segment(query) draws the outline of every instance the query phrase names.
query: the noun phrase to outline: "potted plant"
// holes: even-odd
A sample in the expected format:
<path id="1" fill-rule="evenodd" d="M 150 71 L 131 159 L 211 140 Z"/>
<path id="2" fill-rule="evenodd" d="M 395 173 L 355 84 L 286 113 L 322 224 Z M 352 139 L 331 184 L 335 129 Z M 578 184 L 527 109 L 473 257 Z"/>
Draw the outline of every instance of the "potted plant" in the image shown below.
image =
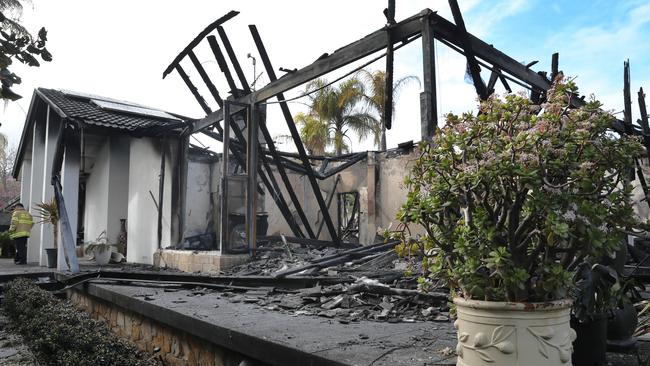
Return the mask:
<path id="1" fill-rule="evenodd" d="M 574 344 L 573 364 L 589 366 L 606 364 L 607 337 L 607 324 L 612 311 L 618 306 L 617 291 L 620 287 L 617 273 L 613 268 L 600 264 L 591 264 L 584 261 L 575 273 L 575 291 L 571 322 L 577 333 L 577 337 Z"/>
<path id="2" fill-rule="evenodd" d="M 95 261 L 99 265 L 105 265 L 109 263 L 112 252 L 112 248 L 116 245 L 108 243 L 108 237 L 107 239 L 106 231 L 102 231 L 98 237 L 93 241 L 87 242 L 86 253 L 92 253 Z"/>
<path id="3" fill-rule="evenodd" d="M 432 142 L 420 144 L 421 152 L 405 182 L 409 192 L 398 217 L 403 224 L 415 224 L 424 228 L 420 237 L 411 237 L 401 232 L 400 252 L 421 251 L 426 275 L 420 280 L 423 287 L 440 280 L 451 288 L 458 318 L 454 323 L 458 336 L 457 352 L 459 365 L 567 365 L 571 363 L 572 343 L 576 336 L 569 323 L 572 302 L 569 291 L 573 286 L 573 273 L 583 261 L 595 261 L 614 252 L 625 235 L 620 230 L 636 226 L 630 197 L 629 168 L 633 158 L 643 151 L 637 138 L 617 135 L 610 130 L 612 119 L 593 98 L 581 108 L 571 108 L 571 98 L 576 98 L 577 88 L 573 82 L 559 80 L 547 93 L 548 101 L 540 106 L 534 105 L 523 95 L 510 94 L 501 99 L 494 96 L 480 105 L 480 114 L 447 115 L 446 125 L 438 130 Z"/>
<path id="4" fill-rule="evenodd" d="M 49 224 L 52 226 L 53 238 L 53 248 L 46 248 L 47 262 L 49 268 L 56 268 L 58 255 L 58 227 L 59 217 L 58 208 L 55 200 L 53 197 L 52 200 L 48 202 L 42 202 L 35 205 L 35 216 L 39 221 L 36 223 Z"/>

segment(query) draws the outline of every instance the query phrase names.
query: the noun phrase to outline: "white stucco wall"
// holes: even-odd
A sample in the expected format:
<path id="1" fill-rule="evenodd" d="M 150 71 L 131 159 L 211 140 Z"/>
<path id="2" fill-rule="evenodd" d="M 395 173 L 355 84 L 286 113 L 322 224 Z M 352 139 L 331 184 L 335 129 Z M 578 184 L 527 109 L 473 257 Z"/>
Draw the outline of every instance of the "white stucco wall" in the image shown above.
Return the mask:
<path id="1" fill-rule="evenodd" d="M 32 134 L 33 141 L 32 146 L 32 157 L 30 187 L 30 202 L 24 202 L 25 207 L 29 209 L 30 213 L 34 216 L 35 212 L 34 205 L 40 202 L 42 196 L 42 192 L 44 181 L 43 173 L 44 171 L 43 167 L 45 152 L 45 124 L 41 119 L 40 123 L 34 123 Z M 27 250 L 27 262 L 38 262 L 40 258 L 41 235 L 40 224 L 37 224 L 32 228 L 30 237 L 28 241 Z"/>
<path id="2" fill-rule="evenodd" d="M 126 188 L 129 182 L 130 146 L 130 138 L 123 136 L 112 136 L 110 139 L 110 152 L 108 194 L 107 222 L 106 227 L 108 240 L 112 243 L 117 243 L 120 230 L 120 219 L 128 219 L 128 192 Z"/>
<path id="3" fill-rule="evenodd" d="M 157 234 L 157 211 L 156 206 L 149 192 L 152 191 L 154 198 L 158 199 L 160 164 L 161 159 L 160 144 L 159 140 L 148 138 L 132 138 L 130 144 L 130 154 L 128 196 L 128 240 L 127 261 L 139 263 L 153 264 L 153 253 L 158 249 Z M 162 248 L 170 245 L 170 233 L 172 172 L 170 159 L 166 159 L 163 213 L 163 223 Z"/>
<path id="4" fill-rule="evenodd" d="M 84 224 L 84 239 L 86 242 L 95 240 L 101 232 L 107 229 L 109 180 L 109 170 L 110 162 L 109 158 L 110 148 L 110 142 L 106 140 L 97 153 L 91 172 L 86 181 L 85 213 Z"/>

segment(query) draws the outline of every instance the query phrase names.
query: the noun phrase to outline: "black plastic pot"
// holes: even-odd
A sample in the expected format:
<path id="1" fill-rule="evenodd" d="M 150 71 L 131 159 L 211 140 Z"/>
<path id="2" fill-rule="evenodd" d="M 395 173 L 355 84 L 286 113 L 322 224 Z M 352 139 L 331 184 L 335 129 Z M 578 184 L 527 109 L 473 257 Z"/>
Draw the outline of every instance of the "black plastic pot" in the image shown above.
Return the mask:
<path id="1" fill-rule="evenodd" d="M 611 319 L 608 320 L 607 331 L 607 340 L 626 340 L 631 338 L 638 324 L 638 320 L 637 313 L 634 307 L 631 303 L 627 303 L 622 307 L 618 307 L 613 310 Z"/>
<path id="2" fill-rule="evenodd" d="M 608 316 L 604 315 L 593 316 L 591 320 L 584 322 L 579 322 L 573 318 L 571 321 L 571 326 L 576 331 L 577 337 L 573 344 L 572 364 L 575 366 L 603 366 L 607 364 L 606 358 L 607 342 L 607 326 Z"/>
<path id="3" fill-rule="evenodd" d="M 46 251 L 47 259 L 47 264 L 48 268 L 56 268 L 57 266 L 57 252 L 58 254 L 57 248 L 46 248 L 45 251 Z"/>

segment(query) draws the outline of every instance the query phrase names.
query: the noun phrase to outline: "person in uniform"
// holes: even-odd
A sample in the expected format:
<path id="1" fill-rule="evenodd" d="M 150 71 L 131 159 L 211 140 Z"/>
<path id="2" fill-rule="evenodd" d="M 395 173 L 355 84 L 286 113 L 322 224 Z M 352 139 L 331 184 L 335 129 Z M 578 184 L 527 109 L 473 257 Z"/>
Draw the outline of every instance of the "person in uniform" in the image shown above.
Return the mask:
<path id="1" fill-rule="evenodd" d="M 31 229 L 34 223 L 32 217 L 29 212 L 27 212 L 21 203 L 17 203 L 14 209 L 9 230 L 10 238 L 15 241 L 16 253 L 14 261 L 17 264 L 22 265 L 26 264 L 27 258 L 27 240 L 30 235 Z"/>

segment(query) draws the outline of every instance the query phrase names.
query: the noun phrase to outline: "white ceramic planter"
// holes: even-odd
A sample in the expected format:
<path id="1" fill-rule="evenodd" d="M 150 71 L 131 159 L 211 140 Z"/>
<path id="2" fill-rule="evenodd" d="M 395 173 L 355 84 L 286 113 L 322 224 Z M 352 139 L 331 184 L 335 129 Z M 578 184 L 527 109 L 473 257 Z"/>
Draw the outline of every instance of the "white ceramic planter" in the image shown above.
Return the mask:
<path id="1" fill-rule="evenodd" d="M 95 250 L 94 249 L 93 254 L 95 261 L 98 265 L 105 265 L 109 263 L 111 256 L 112 250 L 108 249 L 109 250 L 102 250 L 104 251 L 99 250 Z"/>
<path id="2" fill-rule="evenodd" d="M 576 337 L 575 331 L 570 328 L 570 318 L 571 300 L 566 300 L 544 303 L 517 303 L 478 301 L 455 298 L 453 302 L 456 306 L 458 319 L 453 323 L 457 330 L 458 342 L 456 350 L 458 355 L 457 366 L 477 366 L 481 365 L 516 366 L 571 366 L 572 343 Z"/>

